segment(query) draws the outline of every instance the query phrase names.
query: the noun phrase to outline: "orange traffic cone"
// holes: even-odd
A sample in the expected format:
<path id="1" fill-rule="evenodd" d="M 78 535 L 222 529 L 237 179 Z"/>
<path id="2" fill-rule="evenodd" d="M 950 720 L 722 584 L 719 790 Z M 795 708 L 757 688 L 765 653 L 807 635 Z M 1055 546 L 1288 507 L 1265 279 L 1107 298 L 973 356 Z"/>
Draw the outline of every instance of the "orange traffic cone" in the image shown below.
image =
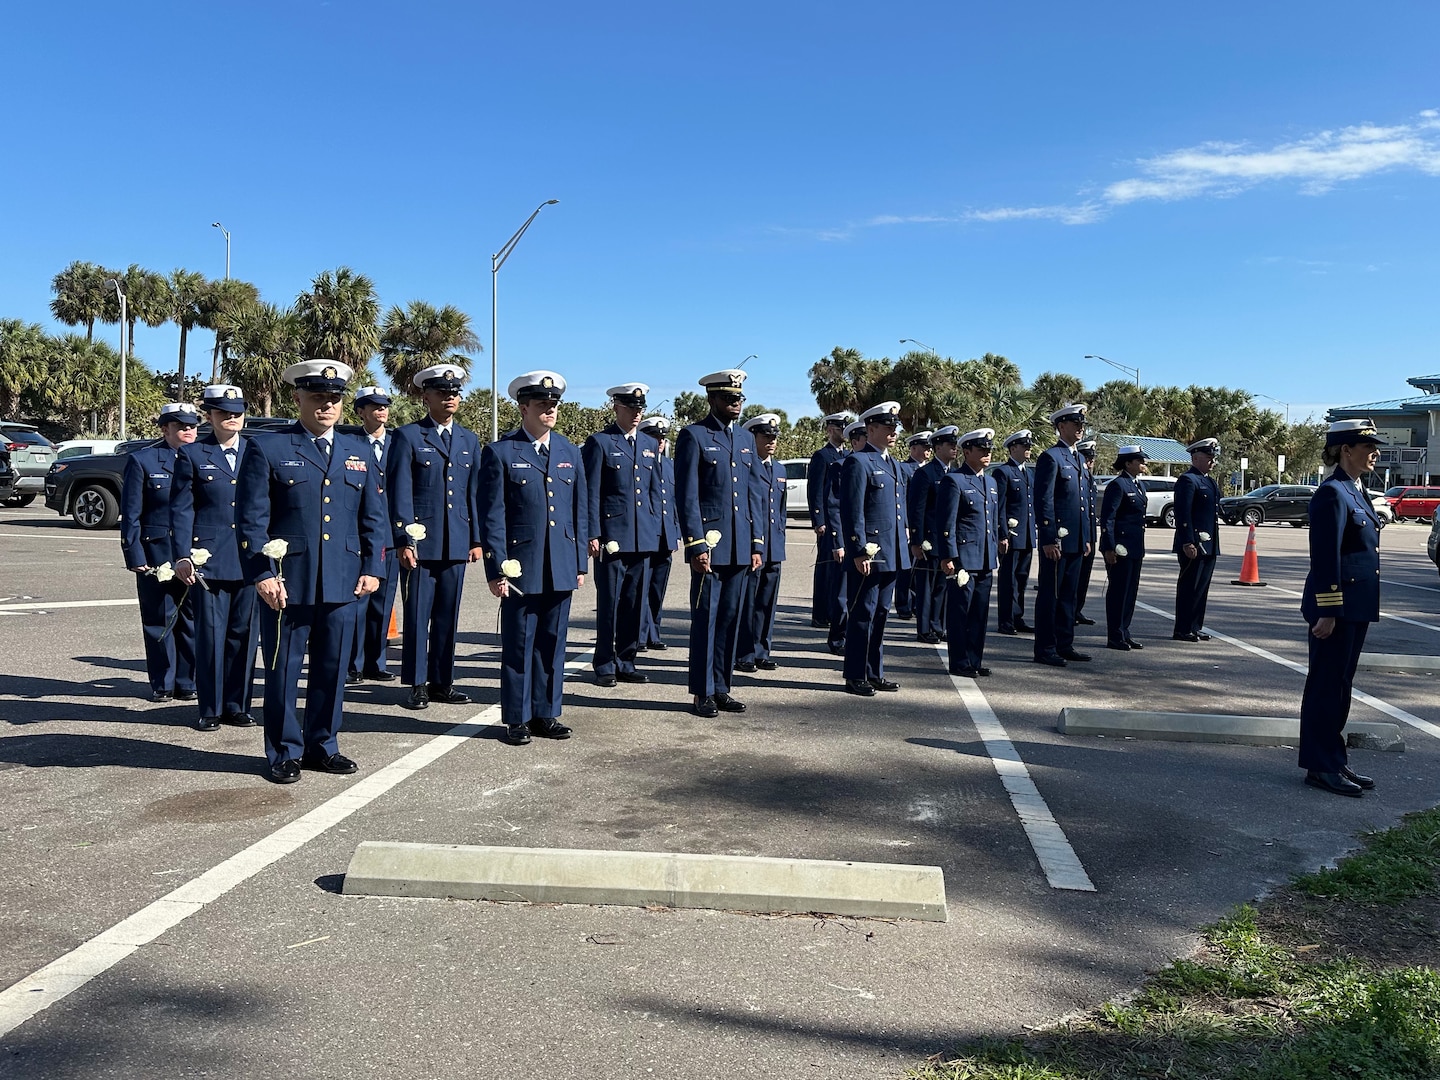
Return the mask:
<path id="1" fill-rule="evenodd" d="M 387 635 L 387 646 L 392 646 L 401 644 L 401 640 L 398 621 L 396 613 L 396 607 L 393 605 L 390 614 Z"/>
<path id="2" fill-rule="evenodd" d="M 1256 545 L 1256 527 L 1251 524 L 1243 557 L 1240 579 L 1231 581 L 1233 585 L 1250 586 L 1264 586 L 1268 584 L 1259 579 L 1257 546 Z"/>

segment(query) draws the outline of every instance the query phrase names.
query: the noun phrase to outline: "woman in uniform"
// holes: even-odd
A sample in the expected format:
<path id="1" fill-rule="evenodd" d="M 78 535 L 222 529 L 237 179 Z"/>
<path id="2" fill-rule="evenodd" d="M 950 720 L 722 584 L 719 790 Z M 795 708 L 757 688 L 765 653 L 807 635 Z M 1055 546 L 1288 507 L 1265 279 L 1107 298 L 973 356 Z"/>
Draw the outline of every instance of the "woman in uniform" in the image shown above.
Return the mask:
<path id="1" fill-rule="evenodd" d="M 1108 579 L 1108 587 L 1105 600 L 1108 648 L 1123 651 L 1144 648 L 1131 637 L 1130 629 L 1136 603 L 1141 565 L 1145 552 L 1145 525 L 1147 513 L 1147 493 L 1140 476 L 1145 467 L 1145 454 L 1137 444 L 1118 447 L 1115 469 L 1117 476 L 1106 486 L 1101 504 L 1099 548 L 1104 558 Z"/>

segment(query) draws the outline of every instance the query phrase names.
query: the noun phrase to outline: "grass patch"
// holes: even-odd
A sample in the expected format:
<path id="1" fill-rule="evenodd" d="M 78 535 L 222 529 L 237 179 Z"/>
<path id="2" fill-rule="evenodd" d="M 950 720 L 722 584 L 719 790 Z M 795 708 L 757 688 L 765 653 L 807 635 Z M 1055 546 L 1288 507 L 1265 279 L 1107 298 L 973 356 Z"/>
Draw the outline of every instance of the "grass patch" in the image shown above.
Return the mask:
<path id="1" fill-rule="evenodd" d="M 1435 1080 L 1440 1071 L 1440 808 L 1408 816 L 1400 826 L 1366 836 L 1363 848 L 1334 869 L 1306 875 L 1257 906 L 1243 906 L 1205 931 L 1204 943 L 1195 957 L 1177 961 L 1151 977 L 1130 1002 L 1105 1004 L 1092 1013 L 1023 1038 L 973 1043 L 907 1073 L 916 1080 L 1257 1080 Z"/>

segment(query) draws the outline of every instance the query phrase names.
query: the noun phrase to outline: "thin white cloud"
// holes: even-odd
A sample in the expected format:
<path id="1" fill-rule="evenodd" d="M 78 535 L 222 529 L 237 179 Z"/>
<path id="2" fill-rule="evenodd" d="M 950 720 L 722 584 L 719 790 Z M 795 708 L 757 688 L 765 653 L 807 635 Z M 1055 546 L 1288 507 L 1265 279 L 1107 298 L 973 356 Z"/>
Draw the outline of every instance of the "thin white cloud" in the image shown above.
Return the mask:
<path id="1" fill-rule="evenodd" d="M 965 221 L 993 222 L 1015 220 L 1056 220 L 1068 225 L 1091 224 L 1104 216 L 1105 208 L 1096 202 L 1071 206 L 1061 205 L 1016 208 L 1006 207 L 966 212 Z"/>

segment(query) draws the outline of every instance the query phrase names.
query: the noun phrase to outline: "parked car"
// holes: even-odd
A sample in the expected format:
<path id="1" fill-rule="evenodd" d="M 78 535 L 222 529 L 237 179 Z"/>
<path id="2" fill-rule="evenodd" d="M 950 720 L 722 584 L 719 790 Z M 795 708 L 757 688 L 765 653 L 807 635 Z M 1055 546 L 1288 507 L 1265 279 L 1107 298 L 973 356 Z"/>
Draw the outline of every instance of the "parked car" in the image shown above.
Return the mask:
<path id="1" fill-rule="evenodd" d="M 12 495 L 16 476 L 12 465 L 10 452 L 4 443 L 0 443 L 0 503 L 2 503 Z"/>
<path id="2" fill-rule="evenodd" d="M 1432 515 L 1430 534 L 1427 540 L 1427 552 L 1430 559 L 1440 569 L 1440 507 Z"/>
<path id="3" fill-rule="evenodd" d="M 1372 506 L 1380 520 L 1382 528 L 1395 520 L 1394 512 L 1383 492 L 1367 489 L 1366 494 L 1370 501 Z"/>
<path id="4" fill-rule="evenodd" d="M 1307 525 L 1309 520 L 1309 503 L 1316 490 L 1315 486 L 1270 484 L 1259 487 L 1244 495 L 1221 498 L 1219 505 L 1219 515 L 1226 524 L 1259 525 L 1268 521 L 1287 523 L 1297 528 Z"/>
<path id="5" fill-rule="evenodd" d="M 119 444 L 119 440 L 99 439 L 90 438 L 61 441 L 55 445 L 56 453 L 56 460 L 66 460 L 70 458 L 95 454 L 104 454 L 113 453 Z"/>
<path id="6" fill-rule="evenodd" d="M 0 421 L 0 441 L 10 453 L 14 479 L 2 501 L 8 506 L 28 506 L 44 489 L 46 473 L 55 459 L 55 446 L 32 425 Z"/>
<path id="7" fill-rule="evenodd" d="M 1402 521 L 1408 519 L 1419 521 L 1432 520 L 1436 509 L 1440 507 L 1440 487 L 1398 486 L 1386 490 L 1384 494 L 1392 509 L 1396 521 Z"/>
<path id="8" fill-rule="evenodd" d="M 1139 478 L 1145 486 L 1147 494 L 1147 524 L 1158 523 L 1168 528 L 1174 528 L 1174 510 L 1173 506 L 1176 477 L 1142 475 Z M 1097 488 L 1102 496 L 1105 487 L 1114 476 L 1096 476 Z"/>
<path id="9" fill-rule="evenodd" d="M 809 463 L 809 459 L 784 459 L 779 462 L 784 467 L 787 481 L 787 516 L 800 516 L 808 518 L 808 504 L 807 500 L 808 486 L 807 476 Z"/>

